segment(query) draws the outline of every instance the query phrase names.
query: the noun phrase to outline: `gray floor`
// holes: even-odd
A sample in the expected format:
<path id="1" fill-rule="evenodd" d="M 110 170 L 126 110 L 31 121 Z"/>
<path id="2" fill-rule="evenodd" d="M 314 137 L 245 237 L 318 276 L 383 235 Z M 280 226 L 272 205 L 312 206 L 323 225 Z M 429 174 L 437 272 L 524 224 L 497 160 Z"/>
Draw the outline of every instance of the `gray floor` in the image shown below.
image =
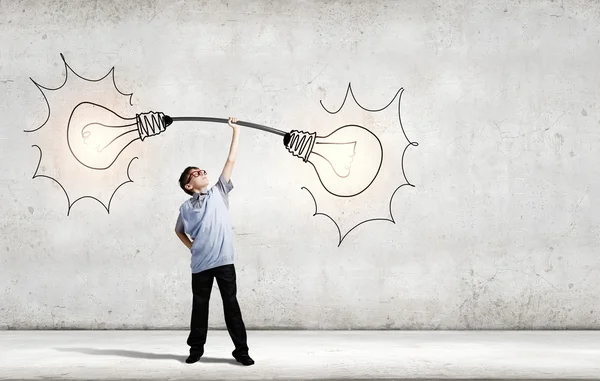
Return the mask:
<path id="1" fill-rule="evenodd" d="M 578 379 L 600 380 L 600 332 L 594 331 L 329 331 L 248 331 L 250 353 L 257 363 L 249 368 L 238 364 L 231 358 L 232 344 L 226 331 L 210 330 L 203 360 L 191 365 L 183 363 L 187 353 L 187 331 L 0 331 L 0 379 L 144 379 L 167 380 L 200 379 L 204 380 L 323 379 Z"/>

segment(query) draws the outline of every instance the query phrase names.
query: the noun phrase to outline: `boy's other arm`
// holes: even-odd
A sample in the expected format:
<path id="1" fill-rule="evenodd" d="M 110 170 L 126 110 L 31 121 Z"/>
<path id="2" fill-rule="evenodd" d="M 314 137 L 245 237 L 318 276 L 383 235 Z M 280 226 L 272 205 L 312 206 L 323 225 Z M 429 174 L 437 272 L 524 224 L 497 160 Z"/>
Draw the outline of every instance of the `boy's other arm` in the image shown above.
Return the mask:
<path id="1" fill-rule="evenodd" d="M 191 250 L 193 242 L 192 242 L 186 234 L 178 231 L 176 231 L 176 234 L 186 247 Z"/>
<path id="2" fill-rule="evenodd" d="M 229 154 L 221 174 L 223 177 L 226 183 L 229 182 L 233 168 L 236 158 L 239 140 L 239 125 L 234 124 L 237 120 L 234 118 L 230 117 L 228 123 L 232 127 L 233 131 L 232 139 L 230 147 Z"/>
<path id="3" fill-rule="evenodd" d="M 179 214 L 175 228 L 175 232 L 176 234 L 186 247 L 191 250 L 192 244 L 194 243 L 190 239 L 185 233 L 181 216 Z"/>

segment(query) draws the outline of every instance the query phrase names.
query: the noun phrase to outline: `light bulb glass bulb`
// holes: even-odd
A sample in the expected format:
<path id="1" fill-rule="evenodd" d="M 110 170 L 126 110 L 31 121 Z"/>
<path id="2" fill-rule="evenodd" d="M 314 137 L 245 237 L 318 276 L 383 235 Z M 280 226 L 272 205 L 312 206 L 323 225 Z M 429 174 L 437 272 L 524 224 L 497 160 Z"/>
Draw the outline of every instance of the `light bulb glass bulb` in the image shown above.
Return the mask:
<path id="1" fill-rule="evenodd" d="M 383 149 L 380 141 L 375 134 L 363 127 L 356 125 L 347 125 L 337 129 L 327 136 L 318 136 L 314 133 L 292 130 L 283 140 L 290 153 L 312 164 L 323 187 L 333 195 L 341 197 L 350 197 L 358 195 L 368 188 L 378 175 L 383 159 Z"/>
<path id="2" fill-rule="evenodd" d="M 138 140 L 142 140 L 146 137 L 156 135 L 165 130 L 164 114 L 151 112 L 140 114 L 130 118 L 121 116 L 109 109 L 101 105 L 89 102 L 81 102 L 73 110 L 69 119 L 67 130 L 67 139 L 69 148 L 74 157 L 83 165 L 91 169 L 102 170 L 106 169 L 113 165 L 121 153 L 130 145 Z"/>

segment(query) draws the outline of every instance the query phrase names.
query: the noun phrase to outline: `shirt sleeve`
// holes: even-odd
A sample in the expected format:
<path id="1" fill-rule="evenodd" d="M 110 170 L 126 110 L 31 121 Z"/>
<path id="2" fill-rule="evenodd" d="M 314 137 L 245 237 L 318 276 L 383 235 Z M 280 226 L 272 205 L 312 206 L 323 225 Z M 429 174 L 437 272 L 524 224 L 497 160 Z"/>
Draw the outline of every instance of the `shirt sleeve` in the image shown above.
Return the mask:
<path id="1" fill-rule="evenodd" d="M 232 182 L 230 178 L 229 182 L 225 182 L 223 175 L 220 175 L 218 182 L 216 184 L 217 188 L 220 190 L 223 195 L 227 195 L 233 188 L 234 187 Z"/>
<path id="2" fill-rule="evenodd" d="M 175 228 L 175 231 L 179 233 L 185 233 L 184 227 L 182 219 L 181 214 L 179 214 L 177 220 Z"/>

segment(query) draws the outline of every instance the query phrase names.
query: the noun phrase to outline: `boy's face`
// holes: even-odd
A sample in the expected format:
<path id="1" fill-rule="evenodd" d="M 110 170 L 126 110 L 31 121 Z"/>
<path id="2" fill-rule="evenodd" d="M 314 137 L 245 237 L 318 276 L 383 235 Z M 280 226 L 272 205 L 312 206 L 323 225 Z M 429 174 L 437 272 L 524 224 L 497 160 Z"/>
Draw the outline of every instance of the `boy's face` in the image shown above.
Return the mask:
<path id="1" fill-rule="evenodd" d="M 188 178 L 188 182 L 185 187 L 190 190 L 199 190 L 207 186 L 208 186 L 209 182 L 206 171 L 201 169 L 196 168 L 189 172 Z"/>

